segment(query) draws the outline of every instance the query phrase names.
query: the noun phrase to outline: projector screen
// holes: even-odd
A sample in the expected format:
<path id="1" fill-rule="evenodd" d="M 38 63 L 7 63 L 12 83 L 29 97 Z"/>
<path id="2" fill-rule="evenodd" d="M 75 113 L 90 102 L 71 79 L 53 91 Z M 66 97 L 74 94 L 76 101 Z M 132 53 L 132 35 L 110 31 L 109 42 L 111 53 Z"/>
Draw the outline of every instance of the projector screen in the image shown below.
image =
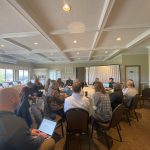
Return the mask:
<path id="1" fill-rule="evenodd" d="M 120 82 L 120 66 L 118 65 L 109 65 L 107 66 L 98 66 L 86 67 L 86 82 L 89 84 L 93 84 L 93 83 L 95 80 L 95 78 L 99 78 L 99 82 L 100 81 L 104 83 L 107 83 L 108 82 L 110 77 L 114 78 L 114 82 Z"/>

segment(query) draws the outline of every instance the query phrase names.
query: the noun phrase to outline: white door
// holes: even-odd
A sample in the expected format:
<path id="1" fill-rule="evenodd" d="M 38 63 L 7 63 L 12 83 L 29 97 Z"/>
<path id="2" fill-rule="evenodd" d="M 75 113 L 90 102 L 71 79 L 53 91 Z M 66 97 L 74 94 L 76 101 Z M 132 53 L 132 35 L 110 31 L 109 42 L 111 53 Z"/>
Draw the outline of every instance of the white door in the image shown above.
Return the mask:
<path id="1" fill-rule="evenodd" d="M 135 87 L 139 92 L 140 90 L 140 66 L 126 66 L 126 80 L 131 79 L 134 81 Z"/>

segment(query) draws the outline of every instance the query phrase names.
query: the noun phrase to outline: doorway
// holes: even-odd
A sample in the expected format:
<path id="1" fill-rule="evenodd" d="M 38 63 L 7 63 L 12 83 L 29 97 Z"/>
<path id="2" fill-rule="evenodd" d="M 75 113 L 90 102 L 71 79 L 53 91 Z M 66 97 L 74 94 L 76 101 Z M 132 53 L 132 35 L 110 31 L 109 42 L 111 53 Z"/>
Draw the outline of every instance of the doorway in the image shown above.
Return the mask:
<path id="1" fill-rule="evenodd" d="M 85 68 L 83 67 L 80 67 L 76 68 L 76 78 L 80 80 L 79 81 L 83 82 L 84 80 L 85 82 Z"/>
<path id="2" fill-rule="evenodd" d="M 139 95 L 141 91 L 141 85 L 140 87 L 141 83 L 141 75 L 140 77 L 141 73 L 141 70 L 140 65 L 135 65 L 131 66 L 125 66 L 125 78 L 126 82 L 128 79 L 132 79 L 134 82 L 136 90 L 137 88 Z"/>

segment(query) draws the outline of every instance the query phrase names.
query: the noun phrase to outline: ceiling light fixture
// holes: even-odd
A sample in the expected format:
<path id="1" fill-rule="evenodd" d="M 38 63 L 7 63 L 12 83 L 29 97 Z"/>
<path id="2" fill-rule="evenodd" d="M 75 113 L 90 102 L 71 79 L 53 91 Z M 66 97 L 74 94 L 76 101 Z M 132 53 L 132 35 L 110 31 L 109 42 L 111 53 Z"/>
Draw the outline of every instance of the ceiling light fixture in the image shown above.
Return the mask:
<path id="1" fill-rule="evenodd" d="M 71 9 L 70 5 L 69 4 L 65 4 L 63 5 L 63 9 L 65 12 L 69 12 Z"/>
<path id="2" fill-rule="evenodd" d="M 39 44 L 36 42 L 33 44 L 37 46 Z"/>
<path id="3" fill-rule="evenodd" d="M 121 41 L 121 37 L 119 37 L 115 40 L 120 41 Z"/>
<path id="4" fill-rule="evenodd" d="M 76 44 L 78 42 L 75 40 L 72 42 Z"/>
<path id="5" fill-rule="evenodd" d="M 108 52 L 109 51 L 105 51 L 106 55 Z"/>
<path id="6" fill-rule="evenodd" d="M 78 55 L 81 53 L 77 52 L 77 56 Z"/>
<path id="7" fill-rule="evenodd" d="M 2 44 L 0 46 L 3 48 L 6 46 Z"/>

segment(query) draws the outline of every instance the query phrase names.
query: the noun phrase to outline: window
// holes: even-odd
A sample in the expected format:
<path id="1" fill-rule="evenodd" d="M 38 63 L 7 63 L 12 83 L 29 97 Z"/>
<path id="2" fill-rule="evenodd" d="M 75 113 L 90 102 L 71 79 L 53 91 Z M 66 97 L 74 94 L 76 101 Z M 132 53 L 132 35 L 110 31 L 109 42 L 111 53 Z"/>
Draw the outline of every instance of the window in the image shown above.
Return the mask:
<path id="1" fill-rule="evenodd" d="M 13 70 L 11 69 L 6 69 L 5 72 L 5 81 L 9 81 L 7 82 L 13 81 Z"/>
<path id="2" fill-rule="evenodd" d="M 9 82 L 13 81 L 13 70 L 11 69 L 0 69 L 0 81 L 1 83 L 6 81 Z"/>
<path id="3" fill-rule="evenodd" d="M 19 70 L 19 80 L 22 81 L 23 81 L 23 70 Z"/>
<path id="4" fill-rule="evenodd" d="M 23 82 L 23 83 L 27 83 L 28 81 L 28 79 L 29 75 L 28 70 L 19 70 L 19 80 Z"/>
<path id="5" fill-rule="evenodd" d="M 53 80 L 58 80 L 56 79 L 61 78 L 61 71 L 57 70 L 50 70 L 49 73 L 49 78 Z"/>
<path id="6" fill-rule="evenodd" d="M 4 82 L 5 80 L 5 69 L 0 69 L 0 83 Z"/>

